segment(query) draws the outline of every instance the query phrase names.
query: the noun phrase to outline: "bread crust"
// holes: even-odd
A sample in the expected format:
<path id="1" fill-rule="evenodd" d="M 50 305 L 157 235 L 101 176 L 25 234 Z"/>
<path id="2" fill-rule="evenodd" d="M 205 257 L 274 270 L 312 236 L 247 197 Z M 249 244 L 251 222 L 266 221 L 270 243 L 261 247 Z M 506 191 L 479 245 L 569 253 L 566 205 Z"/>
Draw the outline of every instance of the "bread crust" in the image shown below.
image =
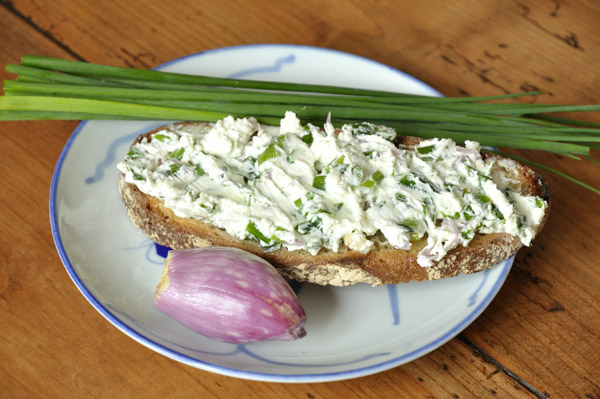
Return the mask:
<path id="1" fill-rule="evenodd" d="M 136 186 L 125 181 L 124 175 L 120 173 L 119 182 L 120 194 L 128 214 L 134 225 L 140 229 L 152 240 L 161 245 L 175 249 L 214 246 L 236 247 L 260 256 L 276 267 L 283 276 L 291 279 L 325 285 L 346 286 L 358 283 L 367 283 L 372 285 L 393 284 L 413 281 L 432 280 L 455 276 L 462 273 L 472 273 L 484 270 L 508 258 L 523 246 L 518 237 L 505 233 L 477 234 L 467 247 L 460 246 L 452 250 L 432 267 L 422 267 L 417 262 L 417 255 L 426 245 L 426 238 L 413 243 L 410 250 L 398 250 L 385 243 L 367 253 L 349 250 L 337 252 L 322 249 L 316 256 L 302 250 L 291 251 L 284 248 L 267 252 L 255 241 L 238 239 L 229 235 L 224 230 L 195 219 L 179 217 L 160 200 L 141 192 Z M 544 178 L 525 166 L 510 160 L 510 169 L 506 169 L 518 183 L 522 193 L 541 197 L 549 203 L 546 212 L 538 228 L 539 233 L 548 216 L 550 207 L 549 189 Z M 409 145 L 417 143 L 420 139 L 407 136 L 402 143 Z M 137 138 L 136 143 L 164 128 L 159 128 Z M 487 153 L 486 157 L 500 157 Z"/>

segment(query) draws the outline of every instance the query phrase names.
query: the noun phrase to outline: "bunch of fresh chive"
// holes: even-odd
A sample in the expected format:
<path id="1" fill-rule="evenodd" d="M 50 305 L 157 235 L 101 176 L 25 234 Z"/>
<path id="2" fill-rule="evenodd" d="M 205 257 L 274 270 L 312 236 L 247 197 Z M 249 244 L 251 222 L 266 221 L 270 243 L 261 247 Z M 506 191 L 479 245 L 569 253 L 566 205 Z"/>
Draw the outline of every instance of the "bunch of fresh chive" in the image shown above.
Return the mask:
<path id="1" fill-rule="evenodd" d="M 534 92 L 482 97 L 434 97 L 341 87 L 220 78 L 100 65 L 25 54 L 20 65 L 6 64 L 6 71 L 19 75 L 15 81 L 4 81 L 5 96 L 0 97 L 0 120 L 84 119 L 216 121 L 230 115 L 241 117 L 253 116 L 262 123 L 278 125 L 285 111 L 294 111 L 303 122 L 322 123 L 331 112 L 333 124 L 369 122 L 394 127 L 399 134 L 429 138 L 438 137 L 450 138 L 460 143 L 470 139 L 486 146 L 548 151 L 577 159 L 584 157 L 596 163 L 589 156 L 590 148 L 600 148 L 600 125 L 551 116 L 546 113 L 600 111 L 600 105 L 555 105 L 488 102 L 492 100 L 501 100 L 542 93 Z M 533 165 L 558 174 L 599 194 L 599 190 L 562 173 L 538 164 Z M 518 158 L 523 162 L 534 163 Z"/>

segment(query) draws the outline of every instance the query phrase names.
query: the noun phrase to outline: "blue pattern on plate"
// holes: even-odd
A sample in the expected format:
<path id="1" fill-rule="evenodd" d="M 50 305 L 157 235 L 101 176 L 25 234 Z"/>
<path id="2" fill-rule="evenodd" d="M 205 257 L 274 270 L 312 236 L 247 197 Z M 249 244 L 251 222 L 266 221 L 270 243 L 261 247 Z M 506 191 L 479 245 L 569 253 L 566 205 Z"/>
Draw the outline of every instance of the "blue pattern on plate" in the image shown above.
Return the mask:
<path id="1" fill-rule="evenodd" d="M 477 303 L 477 297 L 484 285 L 487 280 L 490 273 L 490 269 L 486 269 L 486 270 L 481 273 L 483 273 L 483 277 L 478 287 L 474 292 L 469 298 L 469 302 L 467 306 L 467 307 L 471 307 Z"/>
<path id="2" fill-rule="evenodd" d="M 109 147 L 106 156 L 103 161 L 98 164 L 95 170 L 95 174 L 93 176 L 86 178 L 85 183 L 87 184 L 91 184 L 101 180 L 104 176 L 104 173 L 106 169 L 113 166 L 115 162 L 116 156 L 116 152 L 119 146 L 124 144 L 131 143 L 140 133 L 136 133 L 130 135 L 121 137 L 113 142 Z"/>
<path id="3" fill-rule="evenodd" d="M 238 344 L 231 350 L 224 352 L 204 351 L 183 346 L 171 341 L 165 340 L 163 341 L 173 347 L 177 347 L 182 351 L 214 356 L 229 357 L 242 354 L 259 361 L 270 364 L 292 367 L 305 367 L 309 368 L 320 367 L 331 367 L 356 364 L 373 358 L 390 356 L 391 352 L 384 352 L 368 354 L 356 359 L 350 360 L 345 362 L 325 363 L 307 363 L 285 362 L 272 360 L 258 354 L 250 349 L 247 344 Z M 121 318 L 127 320 L 130 325 L 135 326 L 136 330 L 143 331 L 149 336 L 154 335 L 153 332 L 148 329 L 142 324 L 139 323 L 133 318 L 112 306 L 108 305 L 106 307 L 114 313 L 120 315 Z"/>
<path id="4" fill-rule="evenodd" d="M 400 321 L 400 317 L 399 304 L 398 298 L 397 285 L 387 284 L 387 290 L 389 297 L 390 304 L 393 320 L 393 325 L 399 325 Z"/>
<path id="5" fill-rule="evenodd" d="M 241 78 L 249 75 L 263 73 L 268 72 L 272 73 L 275 72 L 279 72 L 285 64 L 290 64 L 294 63 L 296 59 L 294 53 L 278 58 L 273 65 L 270 65 L 252 68 L 246 69 L 229 75 L 228 77 L 233 79 L 237 78 Z"/>

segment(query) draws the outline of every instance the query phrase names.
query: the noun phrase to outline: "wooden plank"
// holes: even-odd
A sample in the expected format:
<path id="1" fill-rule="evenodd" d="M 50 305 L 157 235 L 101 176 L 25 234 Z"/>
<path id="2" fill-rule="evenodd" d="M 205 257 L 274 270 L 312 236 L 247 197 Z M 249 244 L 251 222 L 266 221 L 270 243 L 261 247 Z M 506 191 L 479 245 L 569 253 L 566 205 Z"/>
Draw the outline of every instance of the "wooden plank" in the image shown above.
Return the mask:
<path id="1" fill-rule="evenodd" d="M 597 361 L 599 327 L 597 294 L 600 281 L 597 197 L 586 190 L 549 175 L 553 199 L 553 213 L 546 228 L 532 248 L 521 251 L 506 284 L 490 308 L 457 339 L 415 362 L 374 376 L 325 384 L 273 384 L 233 379 L 196 370 L 160 356 L 120 333 L 91 308 L 69 279 L 55 253 L 48 225 L 47 197 L 54 164 L 76 122 L 3 122 L 0 126 L 0 144 L 7 155 L 0 160 L 0 185 L 16 189 L 0 191 L 0 201 L 7 209 L 0 219 L 2 243 L 22 242 L 0 248 L 0 326 L 4 340 L 0 347 L 0 390 L 12 396 L 63 397 L 69 393 L 94 397 L 165 396 L 177 391 L 181 396 L 230 397 L 449 397 L 600 397 L 600 368 Z M 0 4 L 0 62 L 17 62 L 23 53 L 45 54 L 112 64 L 150 67 L 183 55 L 215 47 L 247 43 L 280 42 L 316 45 L 352 52 L 395 66 L 429 83 L 447 95 L 476 95 L 540 89 L 552 94 L 543 101 L 573 103 L 597 102 L 600 85 L 594 65 L 600 65 L 599 8 L 593 0 L 569 3 L 524 1 L 514 3 L 480 2 L 416 2 L 409 6 L 392 1 L 320 2 L 295 1 L 276 6 L 271 2 L 215 2 L 198 7 L 194 1 L 174 5 L 156 1 L 115 5 L 93 1 L 24 1 Z M 598 168 L 547 154 L 513 152 L 569 172 L 600 187 Z"/>

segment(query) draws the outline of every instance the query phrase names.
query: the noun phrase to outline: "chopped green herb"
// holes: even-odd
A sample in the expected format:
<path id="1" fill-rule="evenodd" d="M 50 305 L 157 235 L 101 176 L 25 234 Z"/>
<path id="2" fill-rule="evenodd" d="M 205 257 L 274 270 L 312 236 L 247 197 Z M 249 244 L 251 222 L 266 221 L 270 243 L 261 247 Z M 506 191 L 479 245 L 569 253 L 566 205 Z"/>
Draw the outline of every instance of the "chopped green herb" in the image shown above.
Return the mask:
<path id="1" fill-rule="evenodd" d="M 196 164 L 195 166 L 195 170 L 198 177 L 205 175 L 205 172 L 199 164 Z"/>
<path id="2" fill-rule="evenodd" d="M 127 153 L 127 157 L 131 159 L 138 159 L 143 157 L 143 155 L 137 148 L 133 148 Z"/>
<path id="3" fill-rule="evenodd" d="M 421 237 L 420 237 L 419 233 L 413 231 L 409 231 L 411 232 L 408 232 L 409 236 L 409 240 L 410 242 L 414 242 L 419 241 Z"/>
<path id="4" fill-rule="evenodd" d="M 463 217 L 464 217 L 466 221 L 470 221 L 474 215 L 474 212 L 470 204 L 469 204 L 465 206 L 463 210 Z"/>
<path id="5" fill-rule="evenodd" d="M 398 223 L 398 225 L 406 228 L 408 230 L 406 231 L 412 232 L 417 229 L 420 223 L 418 220 L 410 219 L 408 219 Z"/>
<path id="6" fill-rule="evenodd" d="M 312 144 L 314 140 L 312 133 L 313 132 L 309 132 L 301 137 L 301 140 L 305 143 L 310 147 Z"/>
<path id="7" fill-rule="evenodd" d="M 181 147 L 169 153 L 169 158 L 175 158 L 179 160 L 181 160 L 185 151 L 185 148 Z"/>
<path id="8" fill-rule="evenodd" d="M 180 169 L 182 165 L 180 164 L 172 164 L 171 166 L 170 164 L 170 170 L 166 173 L 170 176 L 176 174 Z"/>
<path id="9" fill-rule="evenodd" d="M 417 147 L 416 149 L 419 154 L 428 154 L 432 152 L 435 148 L 435 145 L 429 145 L 431 146 Z"/>
<path id="10" fill-rule="evenodd" d="M 280 155 L 280 154 L 275 145 L 276 144 L 271 144 L 259 155 L 257 159 L 258 165 L 260 165 L 264 162 L 268 160 L 272 159 Z"/>
<path id="11" fill-rule="evenodd" d="M 351 169 L 351 173 L 352 175 L 357 181 L 362 182 L 362 181 L 364 177 L 364 172 L 362 168 L 358 166 L 353 166 Z"/>
<path id="12" fill-rule="evenodd" d="M 363 123 L 354 124 L 352 125 L 353 129 L 352 133 L 356 136 L 357 135 L 372 135 L 377 133 L 380 132 L 380 128 L 374 124 L 367 122 L 361 122 Z"/>
<path id="13" fill-rule="evenodd" d="M 165 142 L 171 139 L 170 137 L 161 133 L 157 133 L 153 135 L 153 138 L 158 140 L 162 142 Z"/>
<path id="14" fill-rule="evenodd" d="M 204 204 L 200 204 L 200 207 L 204 209 L 210 213 L 214 213 L 216 209 L 214 205 L 210 204 L 206 204 L 202 203 Z"/>
<path id="15" fill-rule="evenodd" d="M 326 190 L 326 184 L 325 179 L 326 181 L 326 176 L 324 175 L 317 175 L 319 176 L 315 176 L 312 186 L 318 189 L 322 190 Z"/>
<path id="16" fill-rule="evenodd" d="M 480 173 L 478 173 L 478 177 L 481 182 L 488 181 L 492 179 L 488 176 L 484 174 Z"/>
<path id="17" fill-rule="evenodd" d="M 372 176 L 371 178 L 378 184 L 379 183 L 383 180 L 384 176 L 380 171 L 375 171 Z"/>
<path id="18" fill-rule="evenodd" d="M 308 234 L 315 230 L 320 229 L 322 225 L 322 219 L 318 217 L 310 221 L 307 221 L 296 226 L 295 229 L 297 231 L 301 234 L 304 235 Z"/>
<path id="19" fill-rule="evenodd" d="M 459 187 L 458 186 L 454 184 L 449 183 L 445 183 L 444 185 L 444 189 L 448 192 L 454 192 L 455 189 Z"/>
<path id="20" fill-rule="evenodd" d="M 294 204 L 298 210 L 302 211 L 304 205 L 301 198 L 298 198 L 298 199 L 294 201 Z"/>
<path id="21" fill-rule="evenodd" d="M 460 217 L 460 212 L 455 212 L 455 214 L 451 215 L 443 213 L 442 214 L 443 217 L 448 218 L 455 219 L 459 219 Z"/>
<path id="22" fill-rule="evenodd" d="M 426 196 L 423 200 L 423 212 L 424 216 L 427 216 L 431 214 L 432 218 L 434 217 L 435 213 L 435 209 L 434 204 L 431 198 Z M 432 209 L 429 208 L 431 207 Z"/>
<path id="23" fill-rule="evenodd" d="M 401 184 L 406 187 L 410 189 L 414 189 L 416 188 L 416 184 L 414 180 L 410 179 L 408 175 L 404 175 L 400 181 Z"/>
<path id="24" fill-rule="evenodd" d="M 276 143 L 279 147 L 283 148 L 286 140 L 286 136 L 285 134 L 277 137 Z"/>
<path id="25" fill-rule="evenodd" d="M 375 185 L 375 181 L 374 181 L 370 179 L 361 184 L 361 186 L 369 188 L 373 187 Z"/>
<path id="26" fill-rule="evenodd" d="M 479 192 L 475 194 L 475 198 L 482 203 L 488 203 L 491 201 L 489 197 L 480 192 Z"/>
<path id="27" fill-rule="evenodd" d="M 271 240 L 277 242 L 277 243 L 281 243 L 284 241 L 282 240 L 274 234 L 271 235 Z"/>
<path id="28" fill-rule="evenodd" d="M 256 224 L 252 221 L 250 221 L 246 227 L 246 231 L 256 238 L 258 240 L 263 242 L 267 244 L 271 244 L 271 240 L 267 237 L 257 228 Z"/>
<path id="29" fill-rule="evenodd" d="M 540 198 L 536 197 L 535 200 L 536 204 L 538 208 L 543 208 L 544 205 L 542 200 Z"/>
<path id="30" fill-rule="evenodd" d="M 145 181 L 146 180 L 144 176 L 136 172 L 133 172 L 133 176 L 134 180 L 143 181 Z"/>
<path id="31" fill-rule="evenodd" d="M 405 203 L 407 202 L 407 198 L 406 195 L 400 193 L 396 193 L 395 195 L 395 199 L 396 201 Z"/>
<path id="32" fill-rule="evenodd" d="M 505 222 L 505 218 L 503 214 L 501 212 L 496 206 L 492 206 L 492 212 L 494 215 L 495 216 L 503 222 Z"/>
<path id="33" fill-rule="evenodd" d="M 362 184 L 363 187 L 371 188 L 372 187 L 376 184 L 380 183 L 382 179 L 383 181 L 384 175 L 379 171 L 375 171 L 371 176 L 371 178 L 363 183 Z"/>
<path id="34" fill-rule="evenodd" d="M 526 216 L 522 216 L 517 218 L 517 227 L 520 232 L 521 230 L 526 223 L 527 222 L 527 218 Z"/>

